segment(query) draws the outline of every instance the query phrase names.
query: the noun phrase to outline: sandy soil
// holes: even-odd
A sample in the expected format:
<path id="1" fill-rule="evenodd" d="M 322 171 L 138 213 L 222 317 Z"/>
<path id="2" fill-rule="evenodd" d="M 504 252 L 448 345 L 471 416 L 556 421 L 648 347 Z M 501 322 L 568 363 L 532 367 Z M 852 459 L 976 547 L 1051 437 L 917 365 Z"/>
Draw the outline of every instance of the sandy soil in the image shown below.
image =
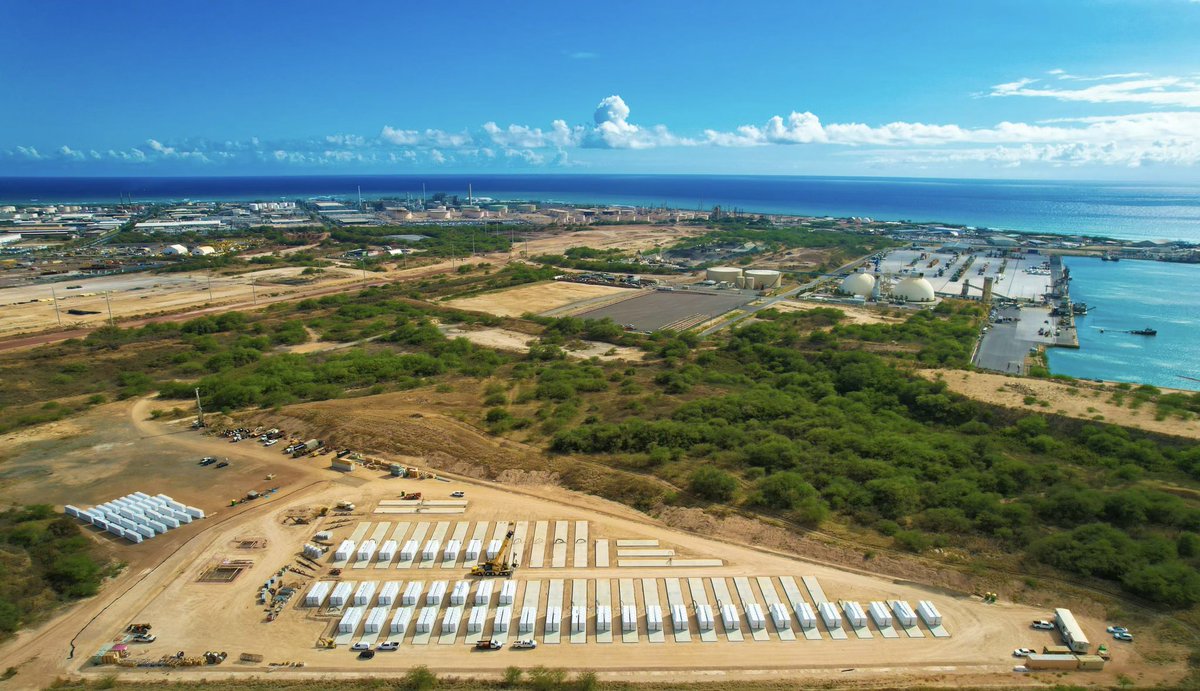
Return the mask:
<path id="1" fill-rule="evenodd" d="M 806 311 L 821 307 L 837 309 L 845 313 L 847 318 L 843 323 L 863 324 L 896 323 L 904 320 L 902 318 L 893 316 L 876 309 L 836 303 L 784 300 L 774 304 L 773 307 L 781 311 Z"/>
<path id="2" fill-rule="evenodd" d="M 527 353 L 531 344 L 537 338 L 528 334 L 501 328 L 481 328 L 475 329 L 459 326 L 444 327 L 444 333 L 451 338 L 462 337 L 479 346 L 514 352 Z M 605 360 L 640 361 L 645 353 L 636 348 L 617 346 L 601 342 L 581 341 L 567 347 L 566 351 L 570 356 L 585 359 L 596 357 Z"/>
<path id="3" fill-rule="evenodd" d="M 1125 406 L 1118 407 L 1109 401 L 1115 391 L 1114 385 L 1083 381 L 1071 383 L 1054 380 L 1014 377 L 1001 374 L 955 370 L 917 370 L 923 376 L 943 379 L 951 390 L 977 400 L 1035 412 L 1053 413 L 1091 421 L 1101 415 L 1103 421 L 1158 433 L 1200 440 L 1200 420 L 1185 421 L 1174 418 L 1155 420 L 1155 405 L 1149 402 L 1138 409 L 1128 407 L 1128 397 Z M 1028 405 L 1023 401 L 1028 395 L 1047 402 L 1050 406 Z"/>
<path id="4" fill-rule="evenodd" d="M 684 238 L 703 234 L 706 230 L 700 227 L 678 226 L 629 225 L 625 226 L 605 226 L 565 232 L 560 229 L 550 229 L 529 234 L 528 251 L 531 256 L 547 254 L 560 254 L 571 247 L 588 247 L 596 249 L 619 249 L 629 251 L 644 251 L 673 244 Z M 522 242 L 517 249 L 524 251 L 527 246 Z"/>
<path id="5" fill-rule="evenodd" d="M 11 500 L 36 494 L 40 500 L 89 504 L 133 490 L 161 491 L 211 511 L 210 517 L 136 546 L 93 533 L 93 537 L 130 566 L 98 596 L 69 609 L 39 629 L 24 632 L 0 649 L 0 666 L 19 669 L 9 688 L 37 688 L 62 675 L 98 675 L 110 670 L 86 666 L 87 656 L 131 621 L 150 621 L 160 642 L 136 648 L 139 658 L 156 659 L 165 652 L 218 650 L 265 653 L 267 661 L 303 661 L 305 669 L 274 669 L 272 675 L 303 677 L 400 673 L 417 659 L 440 673 L 495 677 L 512 664 L 597 669 L 604 678 L 671 680 L 801 679 L 847 686 L 926 683 L 949 686 L 982 679 L 991 684 L 1026 683 L 1029 678 L 1011 674 L 1013 647 L 1051 644 L 1052 635 L 1029 630 L 1028 620 L 1046 616 L 1045 610 L 1006 603 L 990 606 L 971 598 L 757 547 L 755 531 L 680 532 L 624 506 L 550 486 L 525 483 L 498 484 L 456 476 L 441 465 L 472 466 L 478 457 L 459 452 L 503 445 L 474 432 L 438 437 L 466 426 L 440 416 L 430 402 L 412 401 L 419 416 L 360 399 L 303 406 L 303 410 L 353 408 L 376 434 L 420 439 L 403 456 L 432 444 L 444 451 L 424 465 L 442 471 L 452 482 L 394 480 L 369 470 L 345 476 L 326 469 L 328 458 L 293 460 L 249 442 L 238 444 L 145 419 L 153 401 L 107 405 L 67 426 L 6 436 L 2 497 Z M 818 577 L 831 598 L 937 600 L 952 638 L 833 640 L 786 642 L 772 634 L 769 641 L 676 644 L 669 633 L 664 644 L 629 644 L 543 645 L 529 655 L 510 650 L 478 655 L 462 644 L 410 647 L 363 664 L 344 649 L 319 650 L 314 643 L 334 626 L 334 617 L 289 605 L 278 620 L 267 624 L 254 597 L 260 585 L 281 566 L 294 562 L 297 550 L 315 531 L 330 526 L 338 540 L 359 521 L 386 520 L 366 513 L 377 501 L 414 488 L 437 496 L 462 488 L 470 500 L 466 513 L 448 521 L 587 520 L 594 538 L 653 538 L 683 554 L 719 556 L 726 566 L 689 569 L 524 568 L 518 580 L 811 575 Z M 1046 675 L 1059 683 L 1112 684 L 1121 672 L 1138 681 L 1182 673 L 1183 664 L 1147 666 L 1135 647 L 1124 647 L 1104 674 Z M 125 679 L 167 680 L 236 678 L 268 671 L 267 666 L 230 663 L 222 666 L 160 671 L 122 670 Z M 308 526 L 284 525 L 286 511 L 344 500 L 355 501 L 360 513 L 341 526 L 332 517 Z M 221 556 L 255 559 L 255 567 L 231 584 L 202 584 L 195 579 L 204 567 Z M 228 497 L 267 484 L 283 487 L 274 498 L 222 509 Z M 204 454 L 228 456 L 234 465 L 221 471 L 195 465 Z M 234 539 L 249 536 L 267 539 L 262 550 L 235 550 Z M 349 570 L 347 580 L 410 576 L 411 572 L 375 572 L 366 577 Z M 1081 623 L 1090 632 L 1103 632 L 1103 621 L 1083 616 Z M 420 571 L 426 581 L 449 572 Z M 270 484 L 261 479 L 264 472 L 278 473 Z"/>
<path id="6" fill-rule="evenodd" d="M 480 295 L 446 301 L 447 305 L 462 309 L 484 312 L 498 316 L 518 317 L 526 313 L 539 313 L 566 306 L 578 301 L 599 297 L 629 293 L 631 289 L 560 281 L 547 281 Z"/>

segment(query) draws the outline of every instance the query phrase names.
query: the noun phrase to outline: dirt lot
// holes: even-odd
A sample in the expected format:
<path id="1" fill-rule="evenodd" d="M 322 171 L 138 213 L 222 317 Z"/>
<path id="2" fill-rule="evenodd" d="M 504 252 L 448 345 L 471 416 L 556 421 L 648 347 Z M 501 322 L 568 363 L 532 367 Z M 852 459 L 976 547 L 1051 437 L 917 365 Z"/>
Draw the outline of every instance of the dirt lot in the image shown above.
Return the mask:
<path id="1" fill-rule="evenodd" d="M 1053 413 L 1086 420 L 1101 419 L 1106 422 L 1143 429 L 1152 432 L 1195 439 L 1200 439 L 1200 421 L 1171 418 L 1156 421 L 1153 403 L 1148 403 L 1137 409 L 1128 408 L 1128 397 L 1124 406 L 1117 406 L 1109 401 L 1116 390 L 1114 385 L 1085 382 L 1072 383 L 1055 380 L 1013 377 L 1000 374 L 954 370 L 919 370 L 919 373 L 930 378 L 942 378 L 953 391 L 978 400 L 1034 412 Z M 1048 406 L 1024 403 L 1027 396 L 1032 396 L 1039 401 L 1047 401 Z"/>
<path id="2" fill-rule="evenodd" d="M 893 316 L 880 310 L 837 303 L 784 300 L 774 304 L 773 307 L 781 311 L 807 311 L 818 307 L 836 309 L 845 313 L 847 318 L 843 323 L 860 324 L 896 323 L 903 321 L 902 317 Z"/>
<path id="3" fill-rule="evenodd" d="M 536 314 L 563 307 L 579 301 L 630 293 L 632 289 L 559 281 L 547 281 L 470 297 L 448 300 L 446 304 L 453 307 L 507 317 L 518 317 L 526 313 Z"/>
<path id="4" fill-rule="evenodd" d="M 630 225 L 626 226 L 605 226 L 565 232 L 560 229 L 550 229 L 537 231 L 529 235 L 528 251 L 531 256 L 550 254 L 561 254 L 571 247 L 587 247 L 595 249 L 617 249 L 629 251 L 643 251 L 670 245 L 682 239 L 703 234 L 706 230 L 701 227 Z M 521 244 L 519 249 L 524 250 L 526 245 Z"/>
<path id="5" fill-rule="evenodd" d="M 451 338 L 462 337 L 479 346 L 500 350 L 523 353 L 527 353 L 535 337 L 528 334 L 501 328 L 474 328 L 459 326 L 444 328 L 444 333 Z M 566 347 L 568 355 L 582 359 L 597 357 L 604 360 L 640 361 L 645 353 L 636 348 L 612 345 L 607 343 L 591 341 L 581 341 Z"/>
<path id="6" fill-rule="evenodd" d="M 990 607 L 970 598 L 753 546 L 754 532 L 696 534 L 677 531 L 626 507 L 543 484 L 527 473 L 525 482 L 498 484 L 452 475 L 445 467 L 470 467 L 490 456 L 522 453 L 506 441 L 500 444 L 437 412 L 436 393 L 416 392 L 406 409 L 380 404 L 396 396 L 330 402 L 284 410 L 277 420 L 351 408 L 364 418 L 354 422 L 376 432 L 379 449 L 399 448 L 408 463 L 418 454 L 452 481 L 395 480 L 373 470 L 344 475 L 326 469 L 328 458 L 293 460 L 249 442 L 235 444 L 146 419 L 149 402 L 112 404 L 72 423 L 6 436 L 1 498 L 90 504 L 132 491 L 163 492 L 209 511 L 210 517 L 136 546 L 92 533 L 114 556 L 130 566 L 95 598 L 75 606 L 37 630 L 26 631 L 0 649 L 0 667 L 17 667 L 16 688 L 38 687 L 61 675 L 99 675 L 109 670 L 86 665 L 88 656 L 130 621 L 151 621 L 160 641 L 135 648 L 141 660 L 185 650 L 265 653 L 268 662 L 303 661 L 305 668 L 271 668 L 272 676 L 301 677 L 400 673 L 418 659 L 440 673 L 496 677 L 508 665 L 598 669 L 603 678 L 670 680 L 802 679 L 845 686 L 979 683 L 1028 683 L 1028 677 L 1011 674 L 1013 647 L 1051 644 L 1052 635 L 1029 630 L 1028 620 L 1046 616 L 1046 610 L 1004 603 Z M 544 644 L 534 651 L 472 652 L 460 635 L 453 645 L 402 643 L 401 651 L 361 662 L 344 648 L 324 650 L 314 644 L 335 625 L 336 616 L 288 605 L 277 621 L 268 623 L 255 599 L 259 586 L 281 566 L 294 562 L 297 549 L 318 529 L 334 526 L 337 540 L 361 522 L 443 519 L 427 516 L 383 516 L 366 513 L 380 501 L 414 489 L 441 497 L 461 488 L 470 501 L 464 514 L 444 518 L 453 521 L 588 521 L 592 539 L 653 539 L 683 555 L 722 558 L 723 567 L 628 568 L 570 565 L 560 568 L 525 566 L 517 577 L 522 581 L 558 579 L 587 579 L 770 576 L 817 576 L 830 598 L 936 600 L 952 637 L 850 639 L 783 641 L 772 631 L 767 640 L 676 643 L 668 629 L 665 644 L 648 643 L 643 619 L 639 643 L 608 643 L 598 643 L 590 632 L 587 644 Z M 1046 675 L 1056 683 L 1114 684 L 1117 673 L 1142 682 L 1183 672 L 1183 664 L 1146 665 L 1135 647 L 1123 647 L 1104 674 Z M 151 680 L 220 679 L 264 674 L 268 667 L 231 661 L 221 666 L 170 670 L 122 670 L 122 677 Z M 360 507 L 351 519 L 293 527 L 282 522 L 288 510 L 351 500 Z M 254 567 L 231 584 L 198 583 L 197 575 L 222 556 L 254 559 Z M 230 497 L 270 484 L 283 488 L 272 498 L 223 509 Z M 346 580 L 411 579 L 413 571 L 371 569 L 369 578 L 347 568 Z M 220 470 L 196 466 L 199 455 L 229 456 L 233 466 Z M 265 538 L 265 549 L 237 550 L 236 538 Z M 1104 622 L 1083 616 L 1081 624 L 1100 641 Z M 456 576 L 440 568 L 417 572 L 425 581 Z"/>

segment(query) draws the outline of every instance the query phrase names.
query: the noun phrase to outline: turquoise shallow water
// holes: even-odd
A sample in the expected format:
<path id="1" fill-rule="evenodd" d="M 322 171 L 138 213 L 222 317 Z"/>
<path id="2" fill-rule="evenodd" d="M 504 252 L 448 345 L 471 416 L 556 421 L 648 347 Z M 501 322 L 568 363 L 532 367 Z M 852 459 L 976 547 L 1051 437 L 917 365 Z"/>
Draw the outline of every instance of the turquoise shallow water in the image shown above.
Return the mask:
<path id="1" fill-rule="evenodd" d="M 1087 303 L 1094 311 L 1077 320 L 1080 350 L 1053 348 L 1048 350 L 1051 372 L 1082 378 L 1094 378 L 1200 391 L 1200 383 L 1183 377 L 1200 378 L 1200 297 L 1196 294 L 1200 279 L 1200 266 L 1149 261 L 1104 262 L 1098 259 L 1072 257 L 1064 259 L 1072 275 L 1071 292 L 1073 301 Z M 1148 327 L 1159 330 L 1156 337 L 1139 336 L 1123 332 Z"/>

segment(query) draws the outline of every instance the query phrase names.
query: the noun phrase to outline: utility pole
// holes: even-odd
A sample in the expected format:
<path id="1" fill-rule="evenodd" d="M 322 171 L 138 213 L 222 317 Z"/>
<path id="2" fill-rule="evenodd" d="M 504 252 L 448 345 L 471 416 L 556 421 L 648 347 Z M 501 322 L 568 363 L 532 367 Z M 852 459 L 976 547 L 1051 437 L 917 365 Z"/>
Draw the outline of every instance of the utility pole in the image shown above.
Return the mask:
<path id="1" fill-rule="evenodd" d="M 200 428 L 204 426 L 203 410 L 201 405 L 200 392 L 198 386 L 195 390 L 197 413 L 196 427 Z"/>
<path id="2" fill-rule="evenodd" d="M 252 298 L 253 304 L 257 304 L 256 292 L 255 287 L 255 282 L 253 279 L 250 285 L 252 292 Z"/>
<path id="3" fill-rule="evenodd" d="M 364 287 L 366 286 L 367 278 L 365 267 L 365 256 L 360 258 L 360 265 L 362 272 L 362 278 Z"/>
<path id="4" fill-rule="evenodd" d="M 214 302 L 211 284 L 211 272 L 207 276 L 207 289 L 209 297 L 209 301 L 210 303 Z"/>
<path id="5" fill-rule="evenodd" d="M 61 326 L 62 325 L 61 316 L 60 310 L 57 301 L 55 289 L 51 285 L 52 293 L 52 299 L 54 306 L 58 325 Z"/>
<path id="6" fill-rule="evenodd" d="M 111 307 L 111 302 L 110 295 L 111 291 L 106 291 L 105 294 L 108 311 L 110 326 L 115 326 Z"/>

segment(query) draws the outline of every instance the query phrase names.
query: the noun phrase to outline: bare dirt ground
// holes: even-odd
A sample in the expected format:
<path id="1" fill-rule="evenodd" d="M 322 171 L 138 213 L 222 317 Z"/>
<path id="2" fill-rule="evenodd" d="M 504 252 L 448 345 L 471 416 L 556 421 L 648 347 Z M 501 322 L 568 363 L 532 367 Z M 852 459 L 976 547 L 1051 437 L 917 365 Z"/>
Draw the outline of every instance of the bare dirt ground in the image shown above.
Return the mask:
<path id="1" fill-rule="evenodd" d="M 112 404 L 69 423 L 5 436 L 0 500 L 92 504 L 135 490 L 166 493 L 209 511 L 209 517 L 137 546 L 90 532 L 106 551 L 129 566 L 96 597 L 68 609 L 43 626 L 20 634 L 0 649 L 0 666 L 19 670 L 9 687 L 38 688 L 63 675 L 95 676 L 111 669 L 86 665 L 89 655 L 131 621 L 151 621 L 160 641 L 135 649 L 140 660 L 184 650 L 265 653 L 268 661 L 301 661 L 304 669 L 238 664 L 169 670 L 121 670 L 122 678 L 144 680 L 237 679 L 270 671 L 273 676 L 304 678 L 398 674 L 418 661 L 440 673 L 495 678 L 510 664 L 597 669 L 602 678 L 685 681 L 796 679 L 839 686 L 985 683 L 992 685 L 1029 683 L 1030 677 L 1011 674 L 1013 647 L 1051 644 L 1051 635 L 1028 629 L 1029 619 L 1047 616 L 1044 609 L 1005 603 L 992 606 L 904 580 L 837 567 L 785 549 L 788 545 L 759 546 L 768 534 L 743 518 L 740 525 L 667 515 L 697 532 L 683 532 L 627 507 L 538 482 L 536 472 L 499 473 L 504 485 L 453 474 L 530 453 L 526 446 L 496 441 L 438 411 L 470 394 L 444 396 L 425 389 L 402 398 L 396 395 L 296 406 L 275 416 L 281 427 L 311 419 L 333 423 L 353 410 L 353 429 L 376 440 L 368 448 L 409 463 L 417 456 L 452 482 L 397 480 L 367 469 L 346 476 L 327 469 L 328 456 L 296 461 L 248 441 L 238 444 L 146 419 L 154 401 Z M 794 641 L 698 642 L 649 644 L 643 631 L 639 644 L 583 644 L 543 645 L 531 653 L 509 650 L 477 655 L 459 638 L 455 645 L 404 646 L 364 664 L 344 649 L 317 649 L 316 639 L 328 633 L 337 618 L 289 605 L 278 620 L 267 624 L 255 599 L 260 584 L 294 556 L 314 531 L 333 526 L 337 542 L 359 521 L 413 520 L 417 517 L 371 516 L 365 510 L 403 491 L 422 490 L 436 497 L 460 489 L 468 493 L 467 513 L 449 520 L 480 521 L 587 520 L 593 538 L 656 539 L 682 554 L 723 558 L 724 567 L 645 569 L 582 567 L 522 569 L 517 580 L 816 575 L 831 598 L 936 600 L 945 617 L 950 639 L 897 639 Z M 1134 647 L 1124 647 L 1105 673 L 1045 675 L 1058 683 L 1112 684 L 1119 673 L 1143 683 L 1182 674 L 1183 664 L 1148 664 Z M 342 525 L 332 517 L 308 526 L 284 525 L 285 512 L 342 500 L 358 503 L 358 515 Z M 254 567 L 231 584 L 204 584 L 195 580 L 204 567 L 222 556 L 254 559 Z M 268 485 L 282 487 L 276 496 L 228 509 L 228 498 Z M 195 465 L 201 455 L 229 456 L 233 466 L 219 470 Z M 349 569 L 346 579 L 413 578 L 413 572 L 376 571 L 362 578 Z M 243 551 L 232 547 L 242 537 L 266 538 L 266 549 Z M 1081 624 L 1100 641 L 1104 621 L 1085 616 Z M 419 573 L 426 580 L 454 575 L 437 570 Z"/>
<path id="2" fill-rule="evenodd" d="M 1109 400 L 1117 390 L 1113 384 L 1081 381 L 1072 383 L 1056 380 L 1015 377 L 992 373 L 929 369 L 917 371 L 923 376 L 943 379 L 951 390 L 977 400 L 1035 412 L 1053 413 L 1086 420 L 1097 420 L 1174 436 L 1200 439 L 1200 421 L 1171 418 L 1155 420 L 1154 403 L 1148 403 L 1137 409 L 1128 408 L 1128 398 L 1123 406 L 1116 406 Z M 1024 403 L 1027 395 L 1046 402 L 1048 406 Z"/>
<path id="3" fill-rule="evenodd" d="M 474 328 L 455 325 L 445 328 L 444 333 L 451 338 L 462 337 L 479 346 L 512 352 L 527 353 L 536 337 L 516 331 L 500 328 Z M 640 349 L 592 341 L 581 341 L 568 345 L 565 349 L 570 356 L 582 359 L 594 357 L 604 360 L 640 361 L 644 355 Z"/>
<path id="4" fill-rule="evenodd" d="M 631 292 L 630 289 L 607 286 L 586 284 L 563 281 L 547 281 L 470 297 L 449 300 L 444 304 L 461 309 L 484 312 L 498 316 L 517 317 L 527 313 L 539 313 L 566 306 L 578 301 Z"/>
<path id="5" fill-rule="evenodd" d="M 593 227 L 568 232 L 551 228 L 529 234 L 528 249 L 529 255 L 560 254 L 571 247 L 587 247 L 595 249 L 617 249 L 629 251 L 643 251 L 670 245 L 682 239 L 703 234 L 707 230 L 701 227 L 679 226 L 628 225 Z M 519 249 L 524 250 L 526 245 L 521 242 Z"/>
<path id="6" fill-rule="evenodd" d="M 830 308 L 839 310 L 846 314 L 845 323 L 858 324 L 868 324 L 897 323 L 903 321 L 903 318 L 894 316 L 875 309 L 837 303 L 784 300 L 772 306 L 781 311 L 806 311 L 816 308 Z"/>

